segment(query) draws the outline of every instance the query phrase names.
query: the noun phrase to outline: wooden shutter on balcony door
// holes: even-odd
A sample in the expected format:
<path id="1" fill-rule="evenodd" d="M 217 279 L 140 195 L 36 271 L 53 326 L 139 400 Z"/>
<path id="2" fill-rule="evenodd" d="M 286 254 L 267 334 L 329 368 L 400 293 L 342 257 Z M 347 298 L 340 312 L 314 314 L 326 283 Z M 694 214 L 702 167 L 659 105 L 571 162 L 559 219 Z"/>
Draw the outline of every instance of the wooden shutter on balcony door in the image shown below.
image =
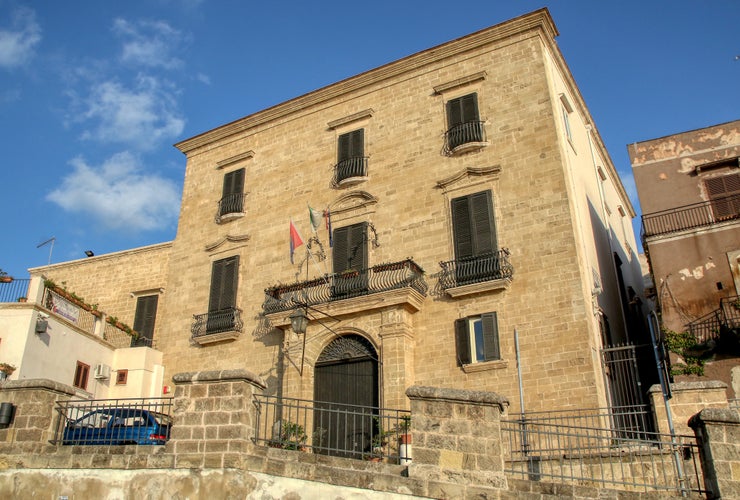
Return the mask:
<path id="1" fill-rule="evenodd" d="M 142 296 L 137 298 L 137 302 L 133 329 L 147 339 L 152 341 L 158 302 L 158 295 L 150 295 L 148 296 Z"/>
<path id="2" fill-rule="evenodd" d="M 452 99 L 447 102 L 448 129 L 460 124 L 479 120 L 477 97 L 477 93 L 472 93 L 458 98 Z"/>
<path id="3" fill-rule="evenodd" d="M 712 207 L 715 217 L 719 219 L 727 218 L 737 216 L 740 212 L 740 200 L 735 197 L 731 199 L 725 198 L 734 195 L 740 195 L 740 174 L 733 174 L 707 179 L 704 182 L 709 197 L 712 202 Z"/>
<path id="4" fill-rule="evenodd" d="M 359 271 L 367 268 L 367 224 L 365 222 L 335 229 L 333 239 L 333 268 L 335 273 L 340 273 L 346 270 L 355 270 Z"/>
<path id="5" fill-rule="evenodd" d="M 235 307 L 236 303 L 236 296 L 238 281 L 238 274 L 239 256 L 233 256 L 228 258 L 213 262 L 209 304 L 209 312 L 223 310 Z"/>
<path id="6" fill-rule="evenodd" d="M 340 162 L 349 158 L 358 157 L 364 157 L 364 129 L 359 129 L 354 131 L 340 135 L 338 142 L 338 161 Z"/>
<path id="7" fill-rule="evenodd" d="M 455 255 L 456 259 L 478 256 L 495 252 L 497 248 L 495 238 L 495 227 L 492 206 L 492 198 L 491 191 L 485 191 L 451 200 L 452 215 Z"/>

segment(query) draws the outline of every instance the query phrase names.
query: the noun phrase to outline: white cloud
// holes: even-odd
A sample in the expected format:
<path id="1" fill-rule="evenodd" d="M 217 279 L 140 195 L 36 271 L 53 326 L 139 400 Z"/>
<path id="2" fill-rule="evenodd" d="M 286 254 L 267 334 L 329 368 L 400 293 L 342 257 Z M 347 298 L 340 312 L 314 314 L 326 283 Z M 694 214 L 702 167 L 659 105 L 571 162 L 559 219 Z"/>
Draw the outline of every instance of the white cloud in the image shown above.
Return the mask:
<path id="1" fill-rule="evenodd" d="M 121 58 L 123 62 L 138 66 L 157 67 L 168 69 L 174 69 L 183 65 L 182 61 L 173 55 L 184 39 L 180 31 L 173 28 L 164 21 L 139 21 L 135 23 L 119 18 L 114 21 L 113 30 L 120 38 L 124 39 L 122 47 Z"/>
<path id="2" fill-rule="evenodd" d="M 94 139 L 102 142 L 126 144 L 140 150 L 146 150 L 154 148 L 164 140 L 170 140 L 180 135 L 183 131 L 185 122 L 177 110 L 177 90 L 170 84 L 155 77 L 139 75 L 134 84 L 135 88 L 131 89 L 116 81 L 106 81 L 95 85 L 87 98 L 81 105 L 83 109 L 72 119 L 84 122 L 90 121 L 95 124 L 93 128 L 84 132 L 83 139 Z"/>
<path id="3" fill-rule="evenodd" d="M 174 182 L 154 174 L 143 173 L 137 157 L 129 152 L 122 152 L 113 156 L 98 166 L 92 166 L 79 157 L 71 161 L 73 171 L 64 178 L 60 187 L 47 195 L 47 200 L 52 201 L 68 212 L 85 214 L 107 229 L 124 229 L 130 231 L 157 230 L 169 227 L 177 218 L 180 202 L 180 194 Z"/>
<path id="4" fill-rule="evenodd" d="M 11 68 L 26 64 L 34 56 L 34 48 L 41 40 L 41 34 L 42 30 L 36 21 L 35 13 L 32 9 L 20 8 L 13 13 L 12 29 L 0 29 L 0 67 Z"/>

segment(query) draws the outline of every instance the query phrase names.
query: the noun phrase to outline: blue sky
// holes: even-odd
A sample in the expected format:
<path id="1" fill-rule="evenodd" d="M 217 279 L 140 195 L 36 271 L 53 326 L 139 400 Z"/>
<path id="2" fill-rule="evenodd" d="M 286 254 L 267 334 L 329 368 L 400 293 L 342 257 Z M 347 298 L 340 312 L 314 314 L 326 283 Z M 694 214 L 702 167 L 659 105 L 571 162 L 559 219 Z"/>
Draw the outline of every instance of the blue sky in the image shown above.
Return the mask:
<path id="1" fill-rule="evenodd" d="M 26 277 L 28 268 L 47 264 L 51 246 L 36 246 L 55 236 L 51 263 L 83 258 L 85 249 L 101 254 L 175 239 L 185 159 L 171 144 L 361 72 L 545 6 L 549 8 L 561 35 L 556 38 L 637 209 L 626 144 L 740 119 L 739 0 L 601 1 L 458 0 L 454 2 L 405 0 L 361 2 L 315 1 L 260 2 L 244 0 L 76 0 L 0 0 L 0 187 L 3 238 L 0 247 L 0 268 L 17 277 Z"/>

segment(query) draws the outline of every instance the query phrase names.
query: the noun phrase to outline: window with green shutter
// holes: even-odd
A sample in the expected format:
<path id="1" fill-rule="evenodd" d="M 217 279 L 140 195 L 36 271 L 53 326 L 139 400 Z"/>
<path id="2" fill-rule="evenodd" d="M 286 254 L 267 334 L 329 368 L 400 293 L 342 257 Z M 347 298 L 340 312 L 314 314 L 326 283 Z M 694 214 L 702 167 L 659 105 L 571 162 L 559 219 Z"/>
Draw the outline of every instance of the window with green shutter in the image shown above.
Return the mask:
<path id="1" fill-rule="evenodd" d="M 501 359 L 497 318 L 497 312 L 491 312 L 483 314 L 459 319 L 455 321 L 455 340 L 458 364 L 460 366 L 474 363 L 497 360 Z"/>
<path id="2" fill-rule="evenodd" d="M 238 278 L 239 256 L 233 256 L 213 262 L 212 269 L 208 315 L 206 329 L 207 333 L 212 333 L 224 331 L 228 331 L 234 327 L 237 288 L 238 284 Z"/>
<path id="3" fill-rule="evenodd" d="M 367 244 L 367 222 L 356 224 L 334 229 L 333 234 L 332 260 L 335 279 L 333 290 L 333 295 L 360 294 L 367 290 L 367 269 L 368 265 Z"/>
<path id="4" fill-rule="evenodd" d="M 484 141 L 484 133 L 482 123 L 480 119 L 478 105 L 477 93 L 472 93 L 454 99 L 450 99 L 446 104 L 447 123 L 446 146 L 449 152 L 462 145 L 473 142 L 479 143 Z"/>
<path id="5" fill-rule="evenodd" d="M 359 129 L 354 131 L 340 135 L 338 139 L 338 156 L 335 175 L 335 182 L 338 183 L 346 179 L 361 177 L 367 177 L 366 159 L 364 152 L 364 129 Z"/>
<path id="6" fill-rule="evenodd" d="M 458 285 L 494 278 L 499 269 L 498 252 L 492 198 L 492 194 L 489 190 L 453 199 L 451 203 L 456 276 Z"/>
<path id="7" fill-rule="evenodd" d="M 139 296 L 137 300 L 133 329 L 140 334 L 139 339 L 132 339 L 132 347 L 141 345 L 152 346 L 153 337 L 158 301 L 158 295 L 150 295 L 148 296 Z"/>
<path id="8" fill-rule="evenodd" d="M 224 175 L 223 187 L 222 192 L 222 197 L 219 203 L 219 215 L 222 216 L 228 214 L 240 213 L 244 211 L 243 203 L 244 197 L 244 187 L 245 169 L 243 168 L 228 173 Z"/>

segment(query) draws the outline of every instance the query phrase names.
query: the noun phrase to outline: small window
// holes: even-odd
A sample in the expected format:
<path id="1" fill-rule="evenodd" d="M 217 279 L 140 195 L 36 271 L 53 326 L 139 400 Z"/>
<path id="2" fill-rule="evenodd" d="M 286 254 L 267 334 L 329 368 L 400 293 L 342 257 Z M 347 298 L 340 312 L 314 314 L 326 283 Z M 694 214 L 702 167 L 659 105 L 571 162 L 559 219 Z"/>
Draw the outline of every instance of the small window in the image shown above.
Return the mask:
<path id="1" fill-rule="evenodd" d="M 117 371 L 116 380 L 116 385 L 126 385 L 127 381 L 128 370 L 126 369 L 121 369 Z"/>
<path id="2" fill-rule="evenodd" d="M 472 93 L 464 96 L 449 100 L 446 105 L 448 128 L 446 135 L 446 147 L 448 151 L 452 151 L 465 144 L 472 143 L 480 143 L 485 140 L 483 126 L 479 116 L 477 93 Z"/>
<path id="3" fill-rule="evenodd" d="M 132 347 L 144 345 L 151 347 L 152 343 L 158 302 L 158 295 L 151 295 L 147 296 L 141 296 L 137 298 L 136 310 L 133 328 L 140 336 L 138 339 L 132 339 Z"/>
<path id="4" fill-rule="evenodd" d="M 563 104 L 562 109 L 562 111 L 564 126 L 567 138 L 569 142 L 573 142 L 572 132 L 569 117 L 569 113 L 565 106 Z"/>
<path id="5" fill-rule="evenodd" d="M 224 175 L 224 179 L 222 193 L 222 197 L 219 203 L 219 216 L 242 213 L 244 210 L 243 206 L 244 196 L 244 185 L 245 169 L 243 168 L 228 173 Z"/>
<path id="6" fill-rule="evenodd" d="M 455 325 L 456 347 L 459 366 L 475 363 L 497 360 L 501 360 L 500 354 L 497 313 L 492 312 L 480 315 L 463 318 L 456 320 Z"/>
<path id="7" fill-rule="evenodd" d="M 359 129 L 354 131 L 340 135 L 338 139 L 338 155 L 335 176 L 335 183 L 339 184 L 348 179 L 355 179 L 367 176 L 367 163 L 364 151 L 364 129 Z"/>
<path id="8" fill-rule="evenodd" d="M 77 363 L 74 377 L 73 386 L 79 388 L 83 390 L 87 390 L 87 386 L 88 382 L 90 366 L 77 360 Z"/>

